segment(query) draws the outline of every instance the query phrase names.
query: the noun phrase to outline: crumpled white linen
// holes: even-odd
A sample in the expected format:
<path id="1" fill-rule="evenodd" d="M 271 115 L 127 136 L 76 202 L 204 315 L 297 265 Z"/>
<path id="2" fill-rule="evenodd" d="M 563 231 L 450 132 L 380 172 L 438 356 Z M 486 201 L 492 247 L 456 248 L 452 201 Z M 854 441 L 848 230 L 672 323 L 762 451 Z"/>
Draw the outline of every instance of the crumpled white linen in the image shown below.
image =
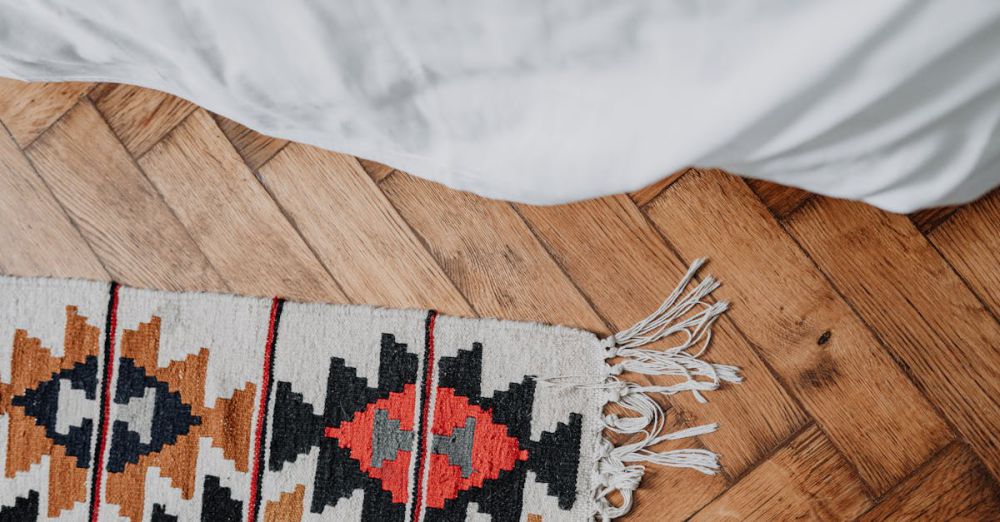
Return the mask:
<path id="1" fill-rule="evenodd" d="M 895 212 L 970 200 L 1000 183 L 1000 3 L 995 0 L 916 1 L 912 0 L 633 1 L 543 0 L 465 1 L 146 0 L 138 1 L 0 0 L 0 75 L 29 80 L 95 80 L 138 84 L 179 95 L 264 133 L 380 161 L 417 175 L 490 197 L 535 203 L 558 203 L 637 189 L 687 165 L 712 166 L 829 195 L 862 200 Z"/>

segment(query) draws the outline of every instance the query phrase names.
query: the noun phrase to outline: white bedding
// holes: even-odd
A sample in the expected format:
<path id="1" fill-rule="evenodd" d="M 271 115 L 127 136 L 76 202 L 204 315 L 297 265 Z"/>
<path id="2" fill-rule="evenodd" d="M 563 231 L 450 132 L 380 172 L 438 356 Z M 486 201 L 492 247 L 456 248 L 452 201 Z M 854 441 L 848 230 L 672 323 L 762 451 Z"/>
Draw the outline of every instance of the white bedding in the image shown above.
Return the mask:
<path id="1" fill-rule="evenodd" d="M 97 80 L 138 84 L 177 94 L 260 131 L 384 162 L 420 176 L 492 197 L 537 203 L 554 203 L 637 189 L 687 165 L 713 166 L 830 195 L 864 200 L 895 212 L 969 200 L 1000 183 L 1000 3 L 995 0 L 729 1 L 408 1 L 104 0 L 100 2 L 0 0 L 0 75 L 31 80 Z"/>

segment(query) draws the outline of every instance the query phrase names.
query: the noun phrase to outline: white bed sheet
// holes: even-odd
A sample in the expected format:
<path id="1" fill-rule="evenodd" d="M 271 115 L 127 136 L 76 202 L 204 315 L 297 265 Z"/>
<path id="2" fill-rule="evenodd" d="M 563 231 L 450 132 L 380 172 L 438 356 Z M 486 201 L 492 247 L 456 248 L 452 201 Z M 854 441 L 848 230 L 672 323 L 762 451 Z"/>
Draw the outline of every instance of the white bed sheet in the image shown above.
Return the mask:
<path id="1" fill-rule="evenodd" d="M 97 3 L 61 0 L 0 0 L 0 75 L 29 80 L 96 80 L 138 84 L 176 94 L 263 132 L 383 162 L 420 176 L 491 197 L 534 203 L 558 203 L 637 189 L 687 165 L 713 166 L 829 195 L 862 200 L 896 212 L 970 200 L 1000 183 L 1000 2 L 993 0 L 916 1 L 912 0 L 633 1 L 607 2 L 585 0 L 409 1 L 105 0 Z"/>

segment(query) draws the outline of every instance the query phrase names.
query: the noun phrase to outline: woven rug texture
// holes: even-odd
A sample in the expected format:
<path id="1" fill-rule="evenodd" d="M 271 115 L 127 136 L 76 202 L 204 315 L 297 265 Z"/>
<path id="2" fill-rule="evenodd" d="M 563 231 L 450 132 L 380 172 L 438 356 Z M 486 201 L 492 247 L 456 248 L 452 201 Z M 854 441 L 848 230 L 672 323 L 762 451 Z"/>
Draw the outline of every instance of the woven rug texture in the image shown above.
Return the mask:
<path id="1" fill-rule="evenodd" d="M 708 304 L 705 298 L 718 284 L 709 277 L 693 285 L 697 263 L 661 308 L 631 329 L 607 338 L 567 327 L 440 315 L 434 311 L 302 303 L 218 294 L 161 292 L 92 281 L 0 277 L 0 520 L 250 521 L 353 520 L 386 522 L 428 520 L 541 521 L 611 519 L 626 513 L 647 464 L 668 465 L 712 474 L 719 468 L 715 455 L 700 449 L 655 450 L 661 442 L 707 434 L 717 426 L 669 426 L 655 395 L 713 390 L 723 381 L 739 382 L 737 369 L 700 360 L 711 324 L 725 309 L 725 303 Z M 641 386 L 628 375 L 676 375 L 675 386 Z M 616 403 L 621 416 L 604 413 L 607 404 Z"/>

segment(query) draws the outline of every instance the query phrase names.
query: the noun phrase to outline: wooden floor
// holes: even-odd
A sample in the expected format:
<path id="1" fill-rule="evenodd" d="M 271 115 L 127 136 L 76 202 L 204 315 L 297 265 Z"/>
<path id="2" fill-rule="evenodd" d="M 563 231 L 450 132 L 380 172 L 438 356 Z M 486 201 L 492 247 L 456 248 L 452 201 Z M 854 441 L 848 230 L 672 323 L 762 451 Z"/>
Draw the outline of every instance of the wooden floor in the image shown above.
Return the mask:
<path id="1" fill-rule="evenodd" d="M 129 86 L 70 83 L 30 85 L 2 80 L 0 92 L 0 273 L 114 279 L 128 285 L 180 290 L 212 290 L 309 300 L 436 308 L 449 314 L 490 316 L 574 325 L 604 334 L 627 326 L 657 307 L 694 257 L 710 256 L 709 270 L 725 283 L 717 294 L 735 304 L 718 327 L 708 359 L 742 366 L 746 382 L 711 393 L 707 406 L 679 396 L 672 403 L 676 423 L 721 422 L 722 429 L 697 441 L 722 455 L 725 472 L 713 478 L 686 471 L 650 469 L 630 520 L 714 519 L 999 519 L 1000 508 L 1000 193 L 967 206 L 904 216 L 711 171 L 687 170 L 639 193 L 550 208 L 513 205 L 452 191 L 375 163 L 262 136 L 177 98 Z"/>

